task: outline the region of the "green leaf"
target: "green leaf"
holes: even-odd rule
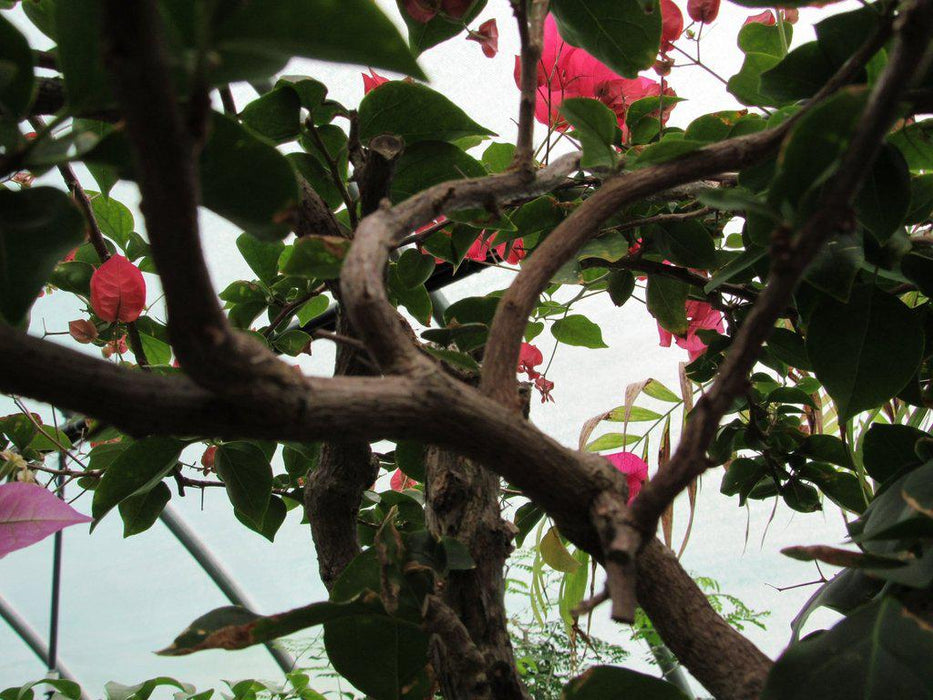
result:
[[[584,169],[611,169],[616,165],[617,155],[613,145],[618,127],[616,115],[606,106],[596,99],[582,98],[567,98],[560,104],[560,111],[563,116],[574,128],[575,135],[580,139],[583,151],[580,167]]]
[[[611,449],[618,449],[641,439],[640,436],[626,433],[606,433],[586,445],[586,450],[592,452],[598,452]]]
[[[92,211],[102,233],[114,241],[125,251],[135,224],[134,217],[128,208],[120,202],[107,196],[98,194],[91,197]]]
[[[260,527],[269,504],[273,483],[273,474],[269,460],[260,448],[252,443],[243,441],[226,443],[219,445],[215,457],[215,469],[225,484],[228,496],[234,507],[242,517],[252,522],[254,526]]]
[[[893,597],[886,596],[857,611],[822,634],[810,637],[790,647],[776,662],[770,673],[762,696],[763,700],[801,700],[819,697],[856,697],[868,700],[879,700],[896,697],[909,698],[929,697],[933,681],[933,667],[927,662],[933,653],[933,630],[917,616],[909,612]]]
[[[804,339],[799,335],[790,330],[782,328],[775,328],[768,340],[767,346],[771,353],[780,361],[790,366],[812,372],[812,366],[806,350]]]
[[[23,117],[32,101],[34,80],[33,71],[33,56],[26,38],[4,16],[0,16],[0,112],[16,117]]]
[[[360,139],[365,146],[373,137],[388,133],[402,136],[408,145],[420,141],[451,141],[473,135],[488,136],[495,135],[471,119],[465,112],[443,95],[425,86],[401,81],[391,81],[374,89],[363,98],[359,108]]]
[[[283,462],[288,475],[295,477],[305,477],[309,471],[316,469],[320,461],[321,443],[308,443],[289,442],[283,444]]]
[[[289,329],[272,339],[272,346],[284,354],[295,357],[305,352],[308,348],[312,340],[311,336],[303,331],[295,329]]]
[[[277,87],[248,104],[240,115],[242,122],[251,129],[276,143],[283,143],[295,139],[300,132],[300,116],[301,102],[297,91],[287,86]]]
[[[933,169],[933,119],[928,119],[907,125],[895,132],[888,138],[888,142],[898,148],[905,159],[911,171],[915,172]]]
[[[639,155],[635,164],[635,169],[670,161],[691,153],[707,145],[702,142],[684,139],[677,134],[678,138],[666,138],[657,143],[650,145]]]
[[[744,504],[749,492],[767,475],[767,467],[761,459],[740,458],[732,460],[724,474],[720,488],[721,493],[729,496],[740,495],[740,504]]]
[[[333,177],[327,166],[316,156],[306,153],[296,153],[288,153],[286,158],[300,177],[304,179],[307,183],[323,200],[331,210],[336,210],[345,204],[342,195],[335,183]]]
[[[513,144],[503,143],[492,143],[483,153],[481,161],[486,166],[490,173],[498,173],[507,170],[510,166],[512,162],[516,148]]]
[[[172,358],[172,350],[169,344],[159,339],[140,332],[140,339],[144,353],[149,364],[154,366],[165,365],[169,365]]]
[[[823,50],[817,42],[809,42],[791,51],[780,63],[760,75],[760,93],[772,104],[783,105],[811,97],[816,94],[829,78],[834,74],[835,70]]]
[[[897,299],[871,286],[854,288],[847,304],[828,298],[822,300],[813,312],[808,329],[806,347],[817,377],[837,404],[841,420],[846,420],[857,413],[874,407],[898,393],[913,376],[923,356],[924,334],[918,316]]]
[[[324,641],[328,657],[335,670],[361,691],[376,700],[393,700],[402,696],[404,689],[413,682],[426,664],[428,647],[428,638],[418,625],[395,618],[372,614],[338,618],[324,624]]]
[[[622,307],[631,296],[635,288],[635,276],[631,271],[625,270],[614,270],[610,272],[608,280],[608,291],[611,300],[616,307]]]
[[[313,319],[323,314],[329,307],[330,302],[326,296],[316,296],[300,307],[296,313],[296,317],[302,326],[306,325]]]
[[[727,110],[704,115],[691,122],[685,130],[683,138],[708,143],[717,142],[729,138],[738,123],[749,116],[746,110]],[[729,191],[719,189],[715,191]]]
[[[409,477],[420,483],[424,483],[426,478],[426,468],[425,459],[426,455],[424,443],[417,441],[399,441],[396,446],[395,455],[395,462],[397,467],[405,474]]]
[[[113,101],[110,85],[110,78],[104,67],[101,48],[102,24],[102,0],[88,0],[80,3],[57,1],[54,6],[58,64],[62,72],[69,108],[74,112],[107,106]]]
[[[685,220],[651,228],[657,234],[654,239],[660,251],[667,259],[676,264],[694,268],[710,268],[716,265],[716,251],[714,242],[705,226],[696,220]]]
[[[178,461],[184,443],[171,438],[152,437],[131,443],[106,469],[95,491],[92,503],[93,529],[109,511],[123,501],[138,493],[148,492],[173,470]]]
[[[911,204],[911,179],[907,164],[897,149],[889,144],[885,144],[866,177],[865,182],[855,199],[856,212],[859,220],[879,243],[885,243],[903,224]]]
[[[118,507],[124,526],[123,534],[124,538],[141,533],[149,529],[158,519],[171,497],[171,489],[163,482],[159,482],[154,488],[146,492],[135,495],[121,502]]]
[[[371,593],[367,598],[340,603],[327,601],[315,603],[270,616],[260,616],[240,606],[229,606],[218,608],[194,620],[167,648],[156,653],[162,656],[182,656],[208,649],[240,649],[270,641],[342,616],[368,615],[382,608],[375,597]]]
[[[881,484],[900,472],[920,466],[922,462],[915,449],[917,442],[921,439],[930,437],[923,431],[908,425],[887,425],[875,423],[865,435],[863,447],[863,462],[868,475]]]
[[[298,240],[291,248],[286,250],[280,263],[282,272],[286,274],[317,279],[335,279],[339,277],[343,259],[348,251],[350,242],[346,239],[330,236],[308,236]]]
[[[551,333],[558,341],[569,345],[593,348],[604,348],[609,347],[603,342],[601,328],[583,315],[569,315],[554,322],[551,328]]]
[[[572,573],[580,568],[580,563],[572,556],[563,543],[556,527],[551,527],[539,543],[539,550],[542,558],[551,568],[564,573]]]
[[[859,231],[852,233],[840,233],[825,243],[805,270],[804,279],[812,286],[844,303],[848,301],[852,287],[865,260],[863,243]]]
[[[784,144],[778,160],[778,170],[769,193],[769,203],[777,210],[783,210],[784,202],[799,210],[805,193],[818,187],[835,165],[838,158],[846,150],[851,133],[864,105],[865,93],[861,90],[849,89],[841,91],[805,114],[791,132]],[[802,219],[809,214],[810,210],[798,211],[798,219]]]
[[[262,517],[261,522],[256,522],[242,513],[238,509],[234,509],[234,514],[237,519],[247,527],[261,535],[271,542],[274,542],[275,535],[285,520],[287,513],[287,507],[282,499],[274,495],[270,498],[268,506]]]
[[[221,47],[257,51],[290,59],[296,56],[345,63],[352,63],[406,73],[417,78],[425,78],[404,41],[392,23],[373,2],[366,0],[343,0],[338,3],[331,0],[254,0],[238,7],[216,31],[216,40]]]
[[[487,174],[483,165],[454,145],[441,141],[422,141],[406,149],[398,160],[390,191],[390,199],[394,202],[400,202],[432,186],[443,182],[470,177],[481,177]]]
[[[652,66],[659,51],[661,34],[661,12],[657,2],[653,2],[653,11],[645,12],[645,4],[637,0],[552,0],[551,9],[558,24],[561,37],[573,46],[582,48],[621,75],[628,78],[635,78],[639,72]]]
[[[49,279],[58,261],[84,240],[83,217],[68,197],[61,191],[48,187],[35,187],[23,191],[0,190],[0,318],[13,325],[21,323],[44,285]]]
[[[200,160],[201,192],[204,205],[256,237],[268,240],[283,239],[290,231],[289,221],[299,201],[298,187],[294,172],[287,159],[268,142],[254,135],[231,118],[215,112],[212,121],[211,134],[202,152]],[[250,8],[263,3],[249,3]]]
[[[686,315],[686,302],[689,288],[685,283],[662,275],[648,275],[647,290],[646,297],[648,310],[663,328],[676,335],[682,335],[687,332],[689,325]]]
[[[562,695],[562,700],[605,700],[609,698],[637,698],[645,700],[687,700],[688,696],[675,685],[662,679],[625,668],[601,665],[592,667],[565,686]]]
[[[244,233],[239,236],[236,241],[237,248],[251,269],[263,283],[270,284],[278,275],[278,261],[285,247],[283,243],[279,241],[267,242],[261,241],[253,236]]]
[[[461,33],[479,14],[487,4],[486,0],[475,0],[469,10],[458,20],[449,20],[439,13],[427,22],[420,22],[409,15],[406,10],[404,0],[396,0],[399,10],[407,26],[409,39],[409,45],[416,56],[433,47]]]
[[[435,262],[433,256],[424,255],[415,249],[408,249],[402,254],[397,263],[397,270],[400,281],[409,288],[417,287],[429,279],[435,268]]]

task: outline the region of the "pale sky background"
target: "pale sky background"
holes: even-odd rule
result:
[[[221,679],[282,678],[277,668],[262,648],[235,652],[207,652],[183,658],[161,658],[150,652],[165,646],[194,618],[227,601],[160,523],[142,535],[123,541],[121,520],[113,514],[91,535],[80,525],[65,532],[60,658],[72,669],[92,697],[99,697],[106,680],[133,683],[159,675],[169,675],[204,688],[219,687]],[[829,503],[825,513],[798,514],[779,503],[769,528],[772,503],[754,503],[748,512],[718,492],[723,470],[714,469],[703,478],[693,535],[682,562],[692,574],[717,578],[723,591],[737,596],[754,609],[771,611],[766,632],[751,628],[747,634],[766,652],[775,657],[790,639],[790,621],[815,588],[805,587],[779,593],[773,589],[817,579],[814,566],[785,559],[778,550],[792,544],[840,543],[845,535],[840,511]],[[659,348],[656,325],[641,303],[633,300],[619,311],[601,297],[575,306],[601,326],[608,349],[594,350],[560,346],[548,376],[556,383],[554,404],[533,404],[531,420],[563,443],[575,446],[581,425],[587,418],[623,403],[627,384],[652,376],[677,391],[677,365],[687,357],[681,348]],[[255,601],[258,613],[273,613],[327,597],[318,577],[309,531],[296,511],[290,512],[273,545],[237,523],[222,489],[171,501]],[[496,17],[500,33],[500,55],[486,59],[477,44],[458,37],[426,53],[420,60],[432,84],[505,141],[514,138],[518,93],[512,76],[518,42],[507,0],[492,0],[474,24]],[[47,637],[52,539],[0,559],[0,593],[43,637]],[[668,82],[686,100],[675,107],[670,124],[683,127],[700,114],[738,106],[720,83],[698,67],[675,68]],[[233,245],[239,230],[205,210],[201,218],[209,265],[217,290],[238,279],[253,277]],[[703,59],[725,78],[738,71],[742,58],[734,40],[743,18],[755,12],[724,2],[718,21],[703,30]],[[310,75],[328,84],[332,98],[354,108],[362,97],[361,68],[301,60],[290,64],[285,73]],[[19,639],[0,621],[0,689],[42,677],[45,669]],[[39,300],[33,311],[31,332],[61,331],[81,313],[73,298],[59,292]],[[604,607],[595,613],[595,632],[630,649],[632,667],[647,671],[643,646],[629,642],[629,631],[612,624]],[[515,274],[497,270],[475,277],[445,292],[450,300],[503,288]],[[333,359],[332,346],[316,341],[313,357],[300,360],[305,371],[327,375]],[[804,8],[793,46],[813,38],[806,24],[833,11]],[[135,186],[120,184],[113,195],[135,209],[137,230],[144,231]],[[676,502],[675,544],[686,521],[686,498]],[[547,330],[535,341],[548,358],[555,342]],[[241,109],[255,94],[246,85],[233,88]],[[46,48],[47,40],[20,20],[35,48]],[[389,15],[405,30],[393,1],[379,0]],[[150,303],[158,297],[156,277],[147,274]],[[0,397],[0,416],[16,410],[11,401]],[[826,612],[812,616],[810,627],[834,619]],[[90,512],[89,496],[77,500],[77,509]],[[50,420],[50,413],[34,401],[26,404]],[[49,174],[42,182],[62,186],[56,175]],[[677,44],[692,53],[693,43],[683,38]],[[594,435],[618,429],[618,425],[606,424]],[[93,189],[93,182],[82,173],[83,182]],[[648,399],[640,404],[659,408]]]

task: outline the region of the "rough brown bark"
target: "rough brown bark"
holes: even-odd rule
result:
[[[305,512],[310,523],[322,582],[329,591],[342,571],[361,551],[357,534],[357,520],[363,492],[372,485],[378,474],[379,465],[368,442],[362,440],[326,441],[322,448],[319,466],[307,479],[304,494]],[[338,344],[334,376],[364,376],[369,373],[366,365],[360,359],[360,352],[348,345]],[[344,315],[338,317],[337,333],[350,336],[352,331]]]
[[[501,518],[499,502],[500,478],[473,461],[437,447],[429,447],[426,458],[426,520],[430,532],[438,537],[450,536],[457,539],[467,546],[476,565],[472,570],[450,572],[441,595],[444,602],[456,612],[485,661],[486,687],[492,698],[528,698],[519,680],[508,630],[504,599],[504,564],[513,549],[514,526]],[[459,664],[437,657],[441,679],[450,677],[452,687],[463,686],[457,679]],[[445,687],[445,698],[464,697]]]

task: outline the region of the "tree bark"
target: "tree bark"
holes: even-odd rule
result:
[[[312,536],[315,545],[321,579],[328,591],[345,568],[361,551],[357,533],[357,520],[363,492],[372,485],[378,474],[379,464],[367,441],[330,441],[324,443],[318,468],[307,479],[304,494],[305,511],[311,526]],[[359,376],[369,374],[366,366],[360,361],[359,351],[345,344],[338,344],[334,376]],[[344,315],[339,314],[337,328],[339,334],[352,335],[349,323]]]
[[[454,537],[467,546],[476,565],[472,570],[450,572],[442,594],[443,601],[456,612],[485,661],[488,698],[529,698],[519,678],[509,634],[505,604],[504,564],[513,549],[514,525],[502,519],[499,503],[500,478],[474,461],[436,447],[429,447],[426,456],[426,520],[430,532],[437,537]],[[467,679],[457,679],[460,666],[449,659],[434,655],[447,698],[467,697],[456,692],[456,687],[467,687]]]

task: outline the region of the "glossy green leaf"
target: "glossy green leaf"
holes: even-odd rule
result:
[[[119,504],[119,512],[124,524],[123,534],[124,538],[139,534],[149,529],[158,519],[171,497],[171,489],[163,482],[159,482],[153,489],[130,497]]]
[[[360,139],[363,144],[368,144],[373,137],[388,133],[403,137],[407,145],[420,141],[451,141],[471,135],[489,136],[494,134],[475,122],[460,108],[443,95],[423,85],[409,83],[404,81],[391,81],[374,89],[364,97],[359,107]]]
[[[688,286],[684,283],[663,275],[648,275],[647,290],[646,296],[648,310],[663,328],[676,335],[686,334],[689,325],[686,315],[686,303],[688,292]]]
[[[615,306],[620,307],[630,298],[635,288],[635,277],[632,272],[625,270],[614,270],[609,274],[608,283],[608,292],[612,301]]]
[[[608,347],[603,341],[601,328],[583,315],[573,314],[555,321],[551,327],[551,333],[558,341],[569,345],[593,348],[604,348]]]
[[[58,261],[84,240],[83,217],[65,193],[50,187],[35,187],[24,191],[0,190],[0,318],[11,324],[21,323],[44,285],[49,279]]]
[[[297,182],[293,171],[285,157],[266,141],[254,135],[229,117],[215,112],[212,119],[211,134],[202,152],[200,162],[201,192],[204,205],[243,229],[259,238],[272,240],[284,238],[291,230],[289,223],[299,199]]]
[[[103,234],[112,240],[125,251],[135,224],[135,220],[130,210],[123,204],[117,200],[100,194],[93,194],[91,200],[92,209],[95,219]]]
[[[185,444],[172,438],[152,437],[131,443],[106,469],[94,493],[92,504],[92,514],[95,520],[92,528],[96,526],[106,513],[123,501],[138,493],[148,492],[173,470]]]
[[[885,243],[903,224],[911,205],[911,179],[907,164],[896,147],[886,144],[882,149],[867,175],[866,179],[855,200],[856,212],[859,220],[878,242]]]
[[[659,249],[666,259],[676,264],[694,268],[707,268],[714,267],[716,263],[715,244],[705,226],[696,220],[685,220],[651,228],[656,234],[653,238]]]
[[[248,104],[240,115],[242,122],[252,130],[277,143],[284,143],[297,137],[300,131],[300,115],[301,103],[298,93],[290,87],[282,86],[274,89]]]
[[[285,520],[287,513],[287,507],[282,499],[274,495],[270,498],[268,506],[262,517],[262,521],[258,522],[243,514],[238,509],[234,509],[234,514],[237,519],[246,526],[264,537],[271,542],[274,542],[275,535]]]
[[[230,501],[241,516],[257,526],[261,526],[270,500],[273,482],[273,475],[269,460],[259,447],[249,442],[230,442],[218,446],[215,457],[215,470],[224,482]]]
[[[250,268],[262,282],[271,283],[278,275],[278,261],[284,249],[284,244],[278,241],[268,242],[261,241],[248,234],[241,234],[236,241],[237,248]]]
[[[298,240],[290,250],[286,250],[280,263],[282,272],[291,275],[317,279],[333,279],[339,277],[343,259],[348,251],[350,242],[346,239],[329,236],[308,236]]]
[[[596,99],[582,98],[567,98],[560,104],[560,113],[574,129],[575,136],[579,138],[583,151],[580,167],[584,169],[612,169],[616,163],[617,155],[613,145],[618,127],[616,115],[606,106]]]
[[[933,119],[926,119],[905,126],[896,131],[888,138],[888,142],[898,148],[913,172],[933,169]]]
[[[342,63],[352,63],[406,73],[417,78],[425,77],[396,28],[375,3],[367,0],[342,0],[338,3],[330,0],[254,0],[238,6],[216,31],[216,41],[225,48],[240,48],[281,56],[288,59],[298,56]]]
[[[468,177],[481,177],[487,174],[483,165],[454,145],[443,141],[422,141],[407,148],[397,162],[390,192],[390,199],[394,202],[400,202],[436,184]]]
[[[914,374],[922,358],[924,335],[918,316],[897,299],[871,286],[853,288],[849,303],[843,304],[828,298],[823,299],[814,311],[809,324],[806,347],[817,376],[837,405],[841,419],[845,420],[859,412],[875,407],[901,390]]]
[[[876,423],[872,425],[865,435],[863,446],[863,462],[868,475],[880,483],[886,482],[890,478],[902,471],[920,466],[923,462],[916,452],[917,441],[930,436],[925,432],[909,425],[888,425]]]
[[[337,618],[324,624],[324,640],[328,657],[335,670],[361,691],[376,700],[393,700],[402,696],[403,689],[414,681],[427,662],[428,638],[419,625],[382,615],[358,616]]]
[[[80,3],[70,2],[55,2],[54,7],[58,64],[63,74],[64,84],[69,106],[75,111],[107,106],[113,101],[109,76],[104,67],[101,43],[103,9],[101,0],[89,0]]]
[[[856,697],[868,700],[879,700],[896,697],[909,698],[929,697],[933,682],[933,667],[927,662],[933,653],[933,630],[917,616],[908,612],[894,597],[884,597],[852,614],[828,631],[795,644],[780,657],[771,671],[762,696],[763,700],[801,700],[817,697]]]
[[[652,12],[646,12],[644,4],[638,0],[552,0],[551,9],[558,24],[561,36],[568,44],[582,48],[621,75],[628,78],[635,78],[639,72],[652,66],[659,50],[661,34],[661,12],[656,2]]]

